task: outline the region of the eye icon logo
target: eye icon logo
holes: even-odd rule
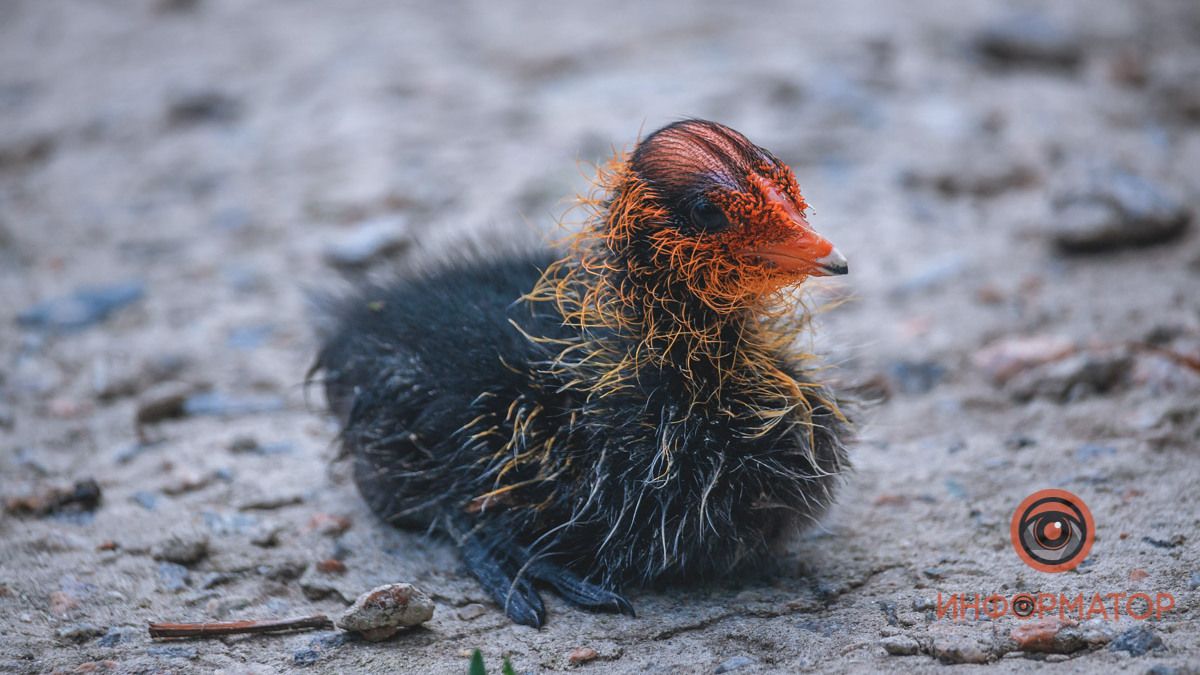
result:
[[[1064,572],[1075,568],[1086,558],[1093,544],[1095,529],[1091,512],[1079,497],[1065,490],[1047,489],[1030,494],[1014,512],[1010,529],[1011,539],[1018,556],[1031,567],[1043,572],[1053,573]]]

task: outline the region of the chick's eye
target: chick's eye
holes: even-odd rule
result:
[[[693,223],[698,229],[708,232],[721,230],[730,224],[724,213],[720,208],[708,201],[700,201],[691,209],[691,219]]]

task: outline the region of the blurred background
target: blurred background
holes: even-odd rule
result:
[[[520,667],[556,670],[581,639],[617,668],[711,669],[740,657],[753,669],[897,665],[876,642],[901,630],[919,644],[914,659],[998,660],[1005,650],[987,630],[945,629],[915,610],[930,588],[1021,587],[1026,572],[1007,546],[1007,517],[1025,495],[1048,484],[1076,491],[1091,505],[1101,534],[1089,573],[1062,583],[1128,586],[1132,567],[1149,583],[1196,601],[1200,402],[1200,248],[1194,221],[1200,186],[1200,5],[1191,0],[1120,2],[566,3],[171,0],[16,0],[0,4],[0,494],[8,500],[0,528],[0,615],[16,627],[0,649],[0,668],[64,667],[106,658],[136,667],[278,667],[320,662],[331,668],[464,668],[460,648],[511,653]],[[767,588],[641,596],[642,625],[566,612],[540,634],[505,624],[437,544],[387,530],[370,518],[331,456],[334,431],[301,385],[315,345],[306,295],[472,245],[486,256],[515,241],[553,239],[572,195],[587,190],[592,167],[661,125],[689,115],[728,123],[793,166],[819,229],[849,257],[851,276],[812,284],[819,297],[849,300],[823,316],[817,340],[842,388],[874,403],[862,413],[856,472],[823,529],[798,543],[795,574]],[[310,644],[305,638],[152,651],[139,631],[144,620],[332,611],[379,579],[425,582],[445,608],[407,652]],[[1078,668],[1109,668],[1131,657],[1171,665],[1200,659],[1200,631],[1181,620],[1145,648],[1088,653]],[[205,542],[205,555],[176,561],[155,548],[177,530]],[[315,563],[333,558],[347,568],[333,575]],[[1100,643],[1120,645],[1121,625]],[[355,523],[330,530],[326,516]]]

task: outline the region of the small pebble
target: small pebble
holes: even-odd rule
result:
[[[747,656],[739,655],[728,659],[719,664],[713,672],[718,674],[723,673],[732,672],[755,663],[755,660]]]
[[[398,217],[384,217],[362,222],[354,226],[354,230],[339,240],[327,245],[324,250],[325,261],[332,266],[352,269],[365,267],[380,259],[387,257],[404,250],[412,244],[412,240],[407,231],[406,220]]]
[[[104,634],[105,632],[102,628],[90,623],[78,623],[62,627],[55,632],[58,638],[75,642],[83,642]]]
[[[1162,650],[1165,646],[1160,636],[1149,626],[1142,625],[1123,632],[1114,638],[1109,644],[1109,649],[1115,651],[1124,651],[1135,657],[1144,655],[1152,650]]]
[[[209,541],[207,536],[197,532],[184,532],[170,535],[165,540],[154,546],[152,553],[153,559],[186,565],[193,564],[205,558],[209,552]]]
[[[182,590],[186,588],[190,579],[190,573],[188,569],[180,564],[169,562],[160,562],[157,569],[159,579],[163,588],[168,591],[175,592]]]
[[[1061,654],[1070,654],[1087,646],[1079,630],[1073,628],[1073,624],[1062,621],[1055,617],[1050,617],[1017,624],[1011,631],[1010,636],[1020,651]]]
[[[883,638],[879,643],[889,655],[897,656],[912,655],[919,653],[920,649],[920,645],[917,640],[910,636],[902,634]]]
[[[135,421],[138,427],[157,423],[167,420],[183,417],[186,413],[185,406],[186,402],[196,389],[195,385],[182,383],[169,383],[153,388],[140,397],[136,408]]]
[[[345,563],[335,558],[329,558],[317,562],[315,566],[318,571],[325,574],[335,574],[339,575],[343,574],[347,571],[347,567]]]
[[[1032,66],[1050,68],[1073,68],[1081,62],[1083,55],[1082,41],[1074,32],[1037,13],[1023,12],[1009,16],[985,26],[974,38],[975,49],[992,64],[1008,66]]]
[[[67,615],[73,610],[79,607],[80,602],[80,598],[66,591],[53,591],[49,597],[49,610],[54,616],[63,617]]]
[[[318,661],[320,657],[320,652],[311,648],[304,648],[294,652],[292,658],[293,663],[297,665],[304,666],[312,665]]]
[[[146,649],[146,655],[170,658],[189,659],[195,659],[199,658],[199,649],[193,646],[175,645],[152,645]]]
[[[259,573],[269,579],[280,581],[289,581],[300,577],[308,566],[305,562],[294,560],[285,560],[272,565],[265,565],[258,568]]]
[[[419,625],[433,617],[434,603],[424,592],[407,583],[396,583],[378,587],[360,596],[337,620],[337,625],[344,630],[359,633],[368,641],[379,641],[389,638],[403,628]]]
[[[122,628],[114,627],[108,630],[104,635],[97,640],[97,646],[106,647],[111,647],[115,646],[123,641],[125,637],[125,632]]]
[[[937,658],[943,663],[950,664],[968,663],[973,664],[983,664],[991,660],[992,655],[990,650],[973,638],[956,636],[939,636],[933,640],[931,654]]]
[[[25,515],[44,516],[62,512],[80,513],[93,511],[99,506],[101,499],[101,489],[95,480],[90,478],[75,482],[72,487],[52,487],[29,496],[9,498],[5,503],[5,510],[12,515]]]
[[[456,612],[459,619],[467,621],[473,620],[485,614],[487,610],[483,605],[476,603],[472,603],[462,607]]]
[[[599,655],[595,649],[588,647],[580,647],[571,651],[568,656],[568,660],[571,665],[578,665],[595,660]]]
[[[110,285],[83,287],[76,290],[73,294],[48,300],[33,306],[18,315],[18,323],[26,327],[58,333],[78,331],[101,322],[117,311],[142,299],[145,293],[144,283],[136,281]]]
[[[240,116],[242,107],[238,100],[223,92],[211,90],[199,90],[176,95],[169,101],[167,111],[167,120],[170,125],[181,126],[205,123],[231,123]]]
[[[157,495],[155,493],[147,491],[137,491],[132,496],[132,500],[148,511],[153,511],[156,507],[158,499]]]
[[[345,532],[351,527],[352,523],[351,519],[347,517],[338,515],[323,513],[316,513],[309,519],[309,529],[323,535],[332,536],[337,536]]]

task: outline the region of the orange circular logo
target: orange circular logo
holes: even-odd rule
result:
[[[1035,492],[1026,498],[1015,511],[1011,522],[1010,533],[1014,548],[1023,561],[1031,567],[1043,572],[1056,573],[1074,569],[1087,557],[1094,540],[1094,523],[1090,510],[1080,498],[1066,490],[1046,489]]]

